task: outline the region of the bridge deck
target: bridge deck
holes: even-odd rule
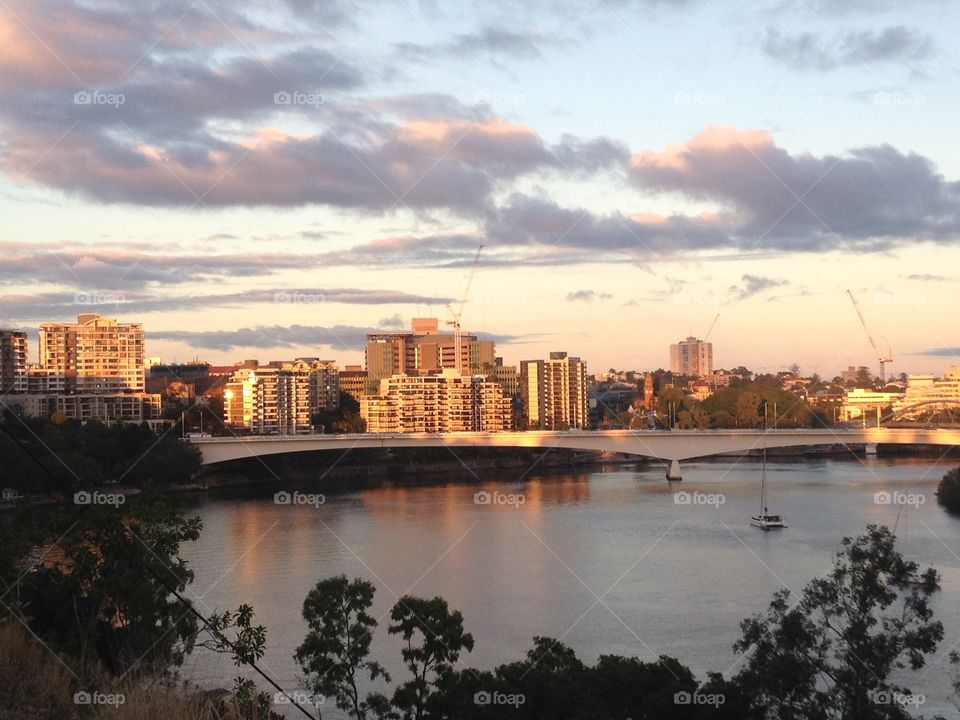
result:
[[[299,452],[361,448],[467,447],[515,447],[617,452],[672,461],[730,453],[740,453],[765,446],[769,448],[840,444],[911,444],[960,445],[960,429],[883,428],[860,429],[768,430],[646,431],[539,431],[479,433],[417,434],[285,435],[192,438],[202,452],[204,465],[257,456]]]

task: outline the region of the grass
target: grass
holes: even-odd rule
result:
[[[217,693],[208,693],[158,684],[124,684],[114,688],[107,678],[95,685],[110,689],[103,692],[124,694],[124,703],[117,705],[76,705],[73,697],[80,684],[71,671],[69,660],[61,662],[15,620],[8,617],[0,621],[0,720],[84,720],[91,718],[117,720],[241,720],[241,715],[227,697],[223,703]]]

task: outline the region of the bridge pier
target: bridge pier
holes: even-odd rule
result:
[[[670,460],[667,467],[666,478],[669,481],[678,481],[682,480],[680,465],[678,460]]]
[[[877,443],[866,443],[865,446],[865,454],[869,456],[874,454],[874,456],[878,454]]]

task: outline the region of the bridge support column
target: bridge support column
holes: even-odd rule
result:
[[[667,467],[666,478],[669,481],[680,481],[682,478],[679,462],[678,460],[670,460]]]
[[[869,456],[872,455],[877,455],[878,451],[877,450],[877,443],[866,443],[865,446],[865,454]]]

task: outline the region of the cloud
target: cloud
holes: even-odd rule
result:
[[[955,277],[936,274],[924,273],[918,274],[911,274],[904,276],[906,279],[924,282],[950,282],[955,280]]]
[[[475,32],[457,34],[452,41],[430,45],[414,43],[402,43],[397,47],[403,57],[421,62],[433,62],[439,56],[458,58],[482,55],[506,57],[517,60],[542,58],[540,47],[545,41],[538,36],[526,33],[519,33],[503,27],[486,26]]]
[[[565,297],[566,301],[571,302],[581,302],[592,303],[598,300],[603,300],[612,299],[612,295],[604,292],[600,292],[592,290],[581,290],[567,293]]]
[[[783,286],[789,284],[787,280],[760,276],[750,274],[746,274],[741,277],[743,285],[731,285],[728,291],[739,300],[744,300],[761,293],[771,288]]]
[[[932,54],[932,43],[929,37],[922,36],[901,25],[888,27],[878,32],[871,31],[853,32],[828,40],[812,32],[808,32],[792,35],[783,35],[775,29],[768,28],[762,42],[762,49],[767,56],[800,71],[816,70],[828,71],[840,68],[887,62],[902,62],[922,60]]]
[[[946,181],[927,158],[913,153],[905,154],[888,145],[856,147],[844,155],[815,156],[808,153],[793,154],[776,145],[770,133],[719,126],[706,129],[683,144],[669,146],[661,152],[645,151],[634,155],[629,174],[637,187],[660,192],[679,192],[692,199],[715,201],[727,210],[713,220],[726,220],[730,239],[724,244],[745,249],[773,248],[798,251],[833,249],[879,250],[914,241],[956,242],[960,228],[960,183]]]
[[[164,340],[182,342],[194,348],[218,351],[228,351],[238,348],[295,348],[307,346],[329,347],[342,350],[354,350],[364,347],[367,333],[377,332],[375,328],[335,325],[330,327],[294,325],[288,326],[273,325],[229,330],[203,331],[151,331],[147,333],[147,340]]]
[[[344,325],[322,326],[293,325],[289,326],[272,325],[230,330],[202,331],[187,331],[179,330],[146,332],[146,339],[183,342],[194,348],[216,351],[228,351],[238,348],[254,348],[269,349],[298,348],[307,346],[328,347],[340,350],[357,350],[365,347],[367,334],[381,332],[383,328],[375,328]],[[492,339],[498,343],[520,342],[525,338],[518,336],[481,334],[480,337]]]
[[[378,323],[378,328],[391,329],[401,329],[406,327],[406,320],[398,313],[397,313],[389,317],[382,318]]]
[[[911,354],[915,355],[935,357],[947,357],[960,358],[960,347],[943,347],[941,348],[933,348]]]
[[[116,291],[92,288],[69,292],[0,295],[0,316],[19,320],[38,320],[57,321],[86,312],[97,312],[106,315],[139,315],[157,312],[190,311],[213,308],[240,307],[257,304],[274,303],[284,312],[300,305],[311,306],[329,304],[368,305],[446,305],[452,298],[423,295],[390,290],[346,288],[292,288],[288,287],[228,293],[211,293],[199,295],[152,294],[132,291]]]

